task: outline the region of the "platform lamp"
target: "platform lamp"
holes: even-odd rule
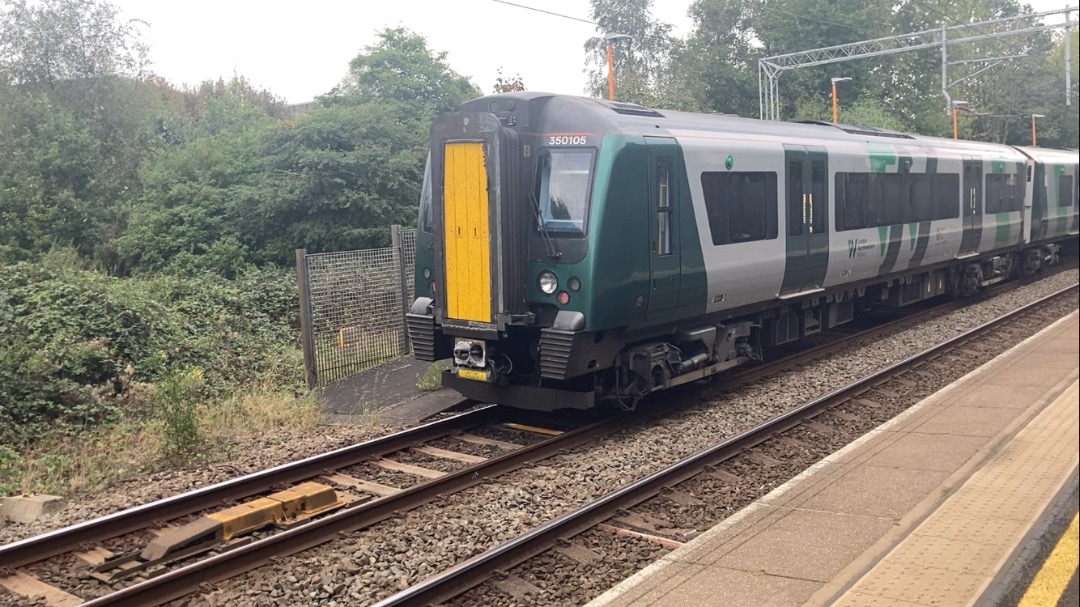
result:
[[[1032,147],[1037,147],[1036,126],[1036,118],[1045,118],[1045,115],[1032,113],[1031,118]]]
[[[832,77],[831,82],[832,108],[832,122],[836,125],[838,122],[837,84],[839,82],[840,82],[853,80],[851,77]]]
[[[607,33],[604,37],[607,43],[606,48],[606,53],[608,73],[608,86],[609,100],[614,100],[615,81],[613,63],[613,46],[623,40],[632,40],[632,37],[628,35],[615,33]]]
[[[968,101],[952,101],[950,105],[952,117],[953,136],[954,140],[958,139],[957,111],[962,108],[968,108]]]

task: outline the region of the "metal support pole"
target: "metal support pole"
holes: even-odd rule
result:
[[[947,46],[947,36],[946,27],[942,25],[941,32],[941,63],[942,93],[946,101],[946,110],[953,110],[954,135],[954,139],[956,138],[955,115],[955,109],[948,91],[948,82],[947,67],[948,63]]]
[[[836,80],[834,79],[831,84],[832,102],[832,122],[837,125],[838,122],[837,90],[836,84]]]
[[[609,42],[606,47],[606,55],[608,72],[607,74],[608,86],[609,100],[614,101],[614,81],[613,58],[613,53],[612,44]]]
[[[298,286],[300,315],[301,335],[306,384],[309,389],[314,389],[317,385],[317,372],[315,366],[315,358],[312,328],[312,321],[310,293],[310,286],[305,249],[295,249],[297,282]]]
[[[402,226],[395,224],[391,226],[392,246],[394,262],[399,278],[399,295],[402,306],[401,324],[400,355],[406,355],[410,350],[410,344],[408,332],[404,317],[410,308],[411,302],[408,301],[407,272],[402,234]]]
[[[952,120],[953,136],[954,140],[958,139],[957,111],[957,106],[956,108],[955,103],[952,108]]]
[[[1071,106],[1072,91],[1071,74],[1071,66],[1072,62],[1071,51],[1072,46],[1071,41],[1070,29],[1071,25],[1071,11],[1066,11],[1065,16],[1064,40],[1065,48],[1065,73],[1066,85],[1065,89],[1066,95],[1066,106]]]

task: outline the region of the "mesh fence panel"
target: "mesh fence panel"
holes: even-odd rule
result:
[[[407,353],[404,319],[405,306],[412,301],[412,274],[415,240],[415,230],[401,230],[401,247],[392,247],[343,252],[305,255],[308,295],[310,336],[306,337],[311,348],[316,384],[322,386]]]

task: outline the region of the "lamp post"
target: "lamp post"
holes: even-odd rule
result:
[[[608,86],[609,100],[614,100],[614,94],[615,84],[613,62],[613,46],[622,40],[632,40],[631,36],[623,34],[611,33],[607,33],[604,37],[607,42],[606,49],[606,53],[608,73]]]
[[[1032,147],[1037,147],[1036,126],[1036,118],[1044,118],[1045,115],[1032,113],[1031,118]]]
[[[850,81],[851,77],[831,77],[832,103],[832,122],[836,125],[838,122],[837,86],[837,82]]]
[[[965,108],[968,106],[968,102],[964,101],[952,101],[950,105],[951,105],[953,136],[954,140],[958,139],[957,111],[961,108]]]

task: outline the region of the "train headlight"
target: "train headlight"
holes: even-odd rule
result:
[[[538,275],[538,285],[540,290],[544,293],[549,295],[554,293],[558,287],[558,280],[556,276],[553,272],[545,270]]]

